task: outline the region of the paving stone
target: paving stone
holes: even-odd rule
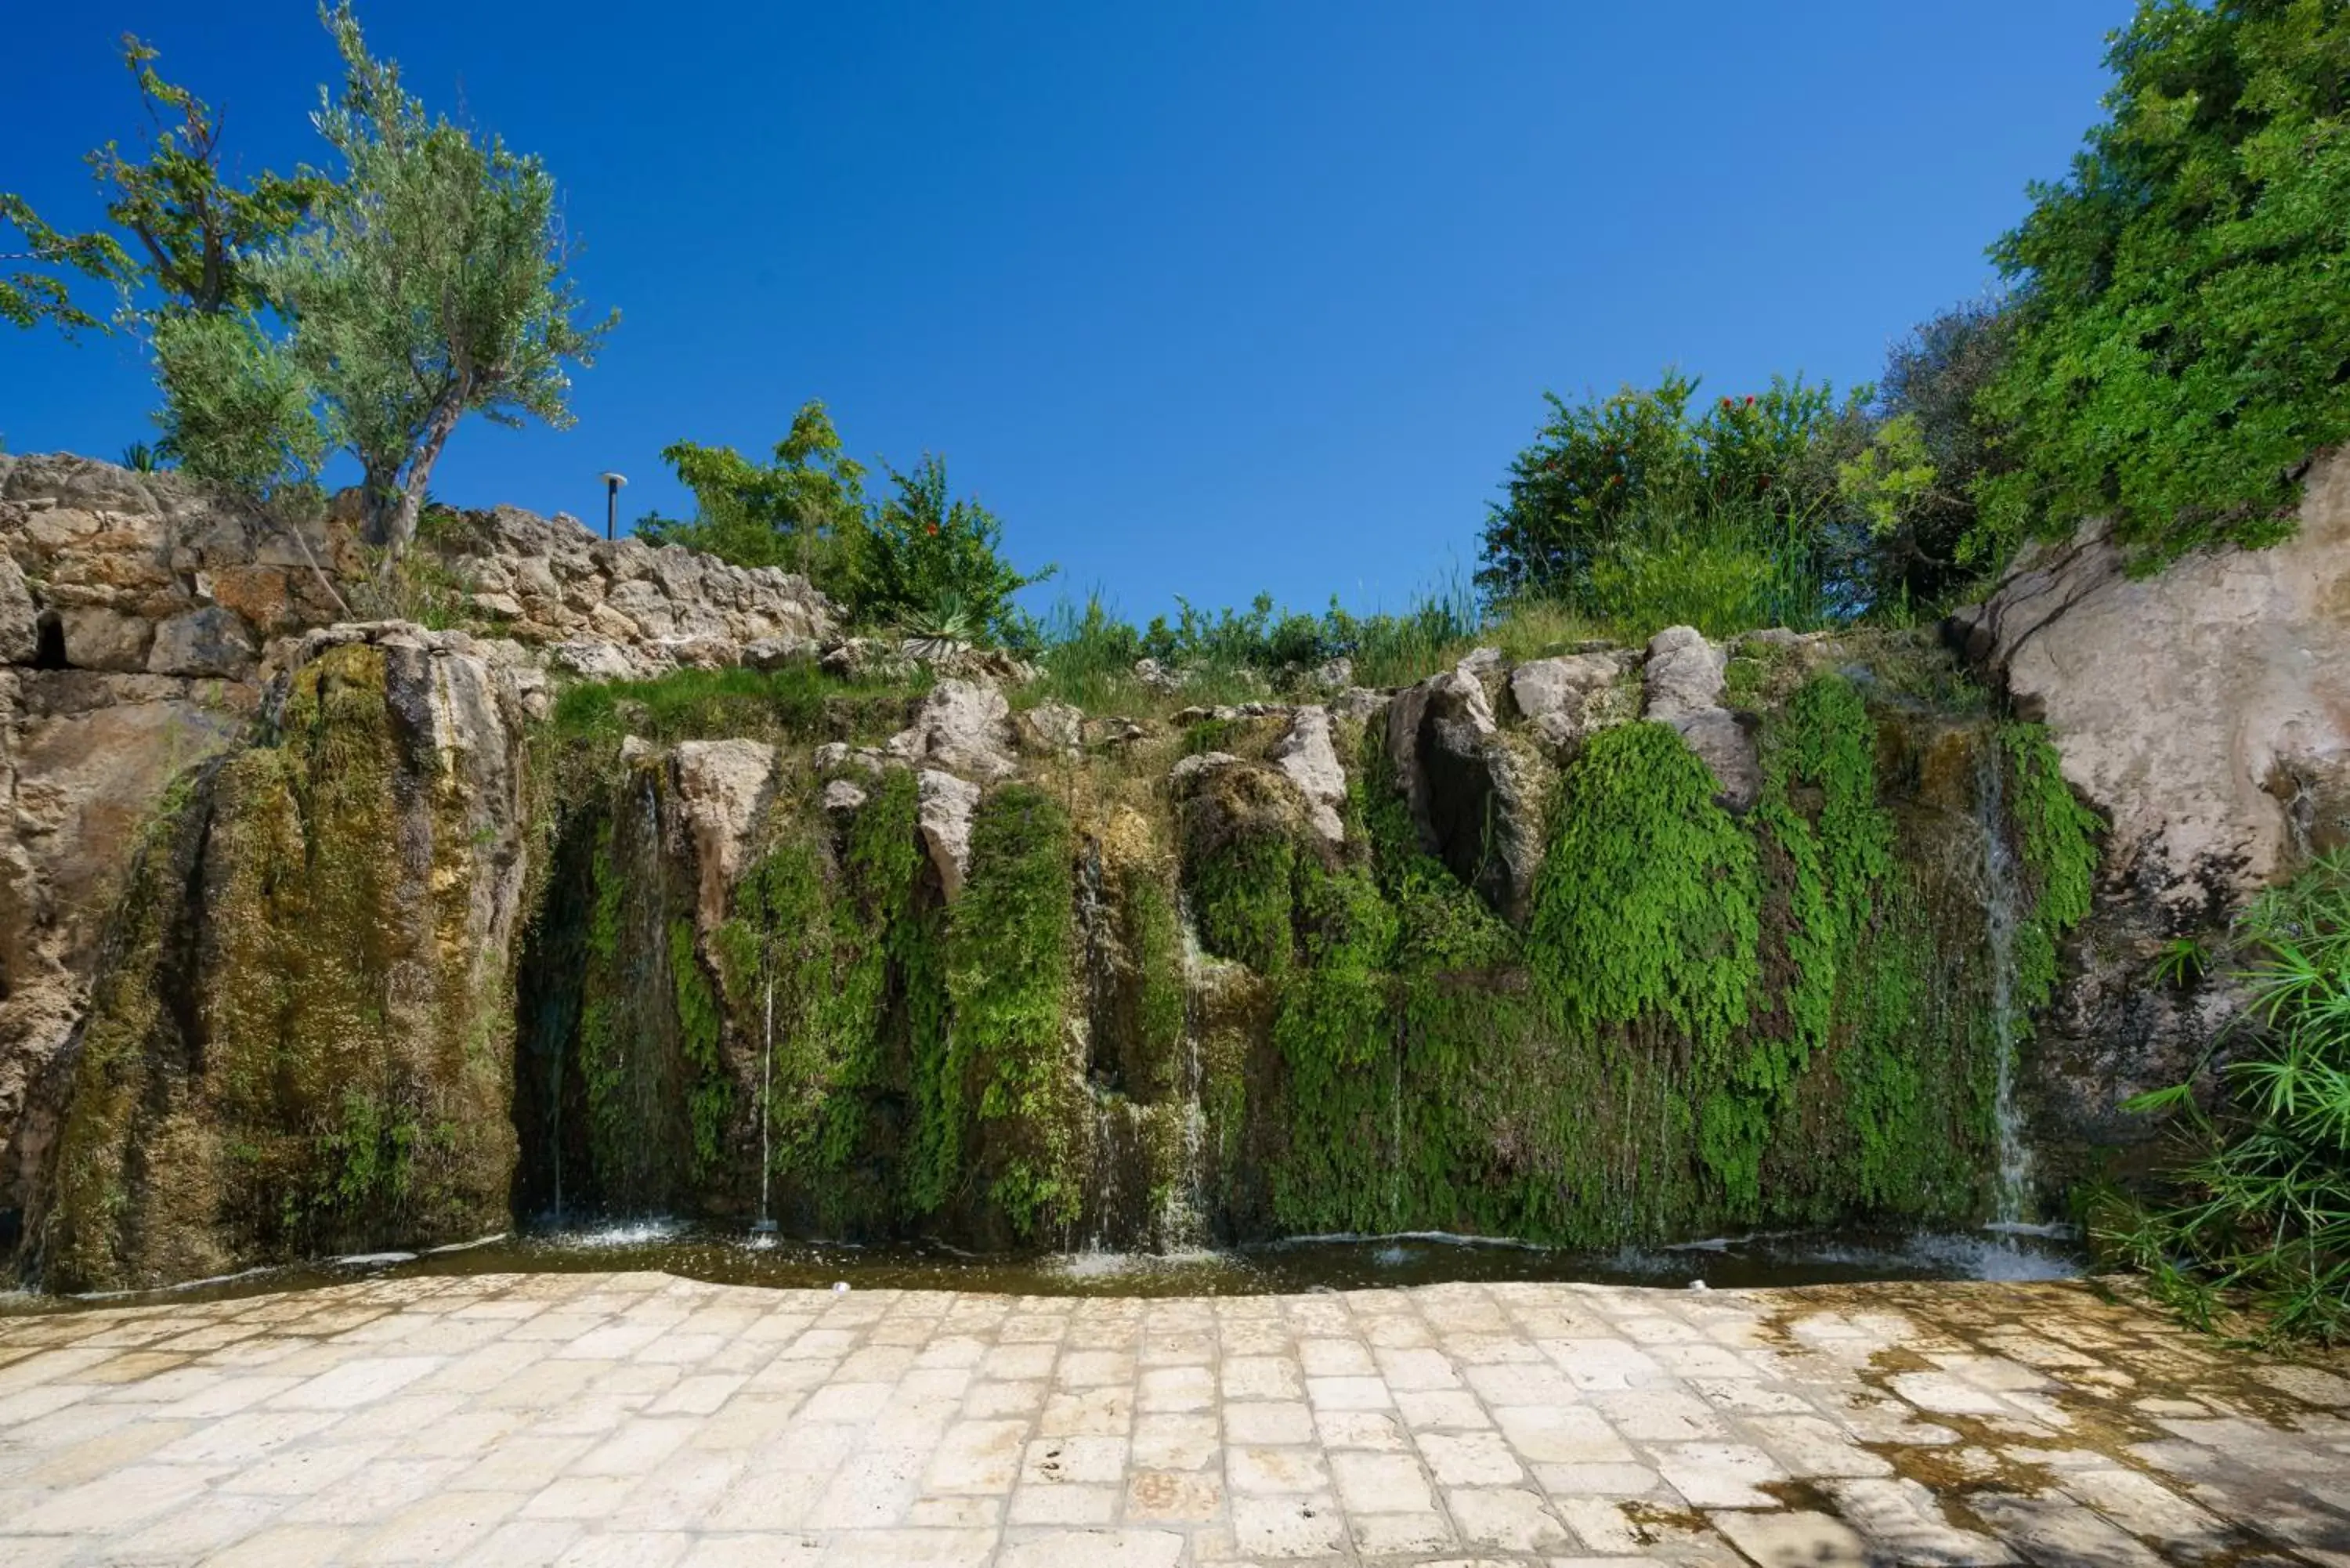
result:
[[[677,1564],[1415,1563],[1956,1563],[2301,1560],[2350,1565],[2350,1382],[2338,1360],[2245,1358],[2072,1285],[1877,1286],[1782,1295],[1515,1284],[1188,1301],[1014,1299],[942,1293],[759,1291],[639,1275],[385,1280],[282,1296],[0,1317],[0,1563],[60,1563]],[[1963,1511],[1904,1473],[1967,1489]]]

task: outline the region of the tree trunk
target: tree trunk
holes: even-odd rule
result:
[[[400,487],[387,523],[385,542],[395,558],[404,555],[414,539],[426,494],[431,472],[462,413],[462,401],[452,393],[437,403],[429,417],[423,441],[409,465],[407,476]]]

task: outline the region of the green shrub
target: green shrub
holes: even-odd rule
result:
[[[841,455],[842,444],[821,400],[804,403],[767,463],[754,463],[730,447],[707,447],[683,440],[664,448],[660,455],[695,495],[696,515],[689,521],[649,514],[635,524],[638,536],[656,545],[673,544],[702,550],[743,566],[782,566],[802,574],[827,591],[837,590],[864,517],[863,466]]]
[[[955,640],[989,640],[1009,648],[1032,648],[1038,639],[1033,620],[1012,601],[1015,592],[1053,576],[1055,566],[1023,574],[1001,554],[1002,522],[974,498],[951,497],[944,459],[926,454],[910,473],[889,470],[896,493],[869,514],[847,564],[841,589],[852,615],[862,623],[939,634],[951,622]]]

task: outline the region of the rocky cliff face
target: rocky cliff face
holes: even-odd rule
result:
[[[175,776],[248,738],[261,706],[272,643],[351,618],[372,602],[368,562],[340,513],[296,524],[223,502],[168,473],[143,474],[70,455],[0,456],[0,1236],[11,1230],[55,1132],[58,1087],[49,1072],[85,1014],[101,934],[124,886],[131,846]],[[527,711],[544,715],[549,670],[647,676],[690,664],[732,664],[835,643],[832,608],[803,579],[775,571],[742,571],[682,550],[595,539],[577,525],[505,509],[438,519],[435,569],[455,585],[460,610],[523,651],[508,662]]]
[[[2112,1144],[2145,1136],[2146,1122],[2115,1113],[2125,1097],[2189,1075],[2234,1004],[2223,986],[2158,981],[2155,965],[2174,940],[2212,942],[2243,897],[2295,868],[2314,851],[2350,841],[2350,458],[2335,453],[2312,468],[2295,536],[2266,551],[2224,550],[2179,561],[2154,577],[2135,577],[2101,525],[2025,556],[1990,600],[1954,618],[1948,632],[2005,691],[2017,713],[2044,722],[2063,757],[2064,778],[2110,821],[2095,913],[2071,950],[2042,1061],[2043,1121],[2052,1144]]]
[[[996,656],[917,666],[897,647],[844,640],[807,585],[504,511],[437,520],[433,558],[481,635],[357,621],[366,566],[331,519],[302,535],[105,465],[41,458],[0,469],[0,1136],[37,1262],[60,1286],[157,1282],[276,1257],[456,1239],[551,1210],[770,1215],[798,1231],[1009,1244],[1176,1245],[1306,1231],[1446,1228],[1599,1245],[1737,1226],[1981,1216],[2027,1108],[2060,1179],[2086,1147],[2131,1137],[2117,1098],[2181,1071],[2229,999],[2150,981],[2149,960],[2314,847],[2344,835],[2350,472],[2321,467],[2300,538],[2263,556],[2216,556],[2138,582],[2095,535],[2038,557],[1953,629],[2033,722],[2010,719],[1940,651],[1896,633],[1709,640],[1688,628],[1512,665],[1488,649],[1398,692],[1315,671],[1301,700],[1091,716],[1022,691],[1028,672]]]
[[[66,1289],[148,1285],[315,1252],[454,1241],[504,1229],[513,1166],[511,945],[525,886],[525,712],[512,649],[395,624],[311,633],[288,651],[267,695],[267,739],[183,775],[132,846],[127,891],[100,956],[88,1018],[58,1065],[69,1079],[60,1124],[27,1220],[49,1283]]]

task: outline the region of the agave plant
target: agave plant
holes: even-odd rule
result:
[[[2213,1116],[2198,1108],[2189,1084],[2157,1090],[2129,1102],[2133,1109],[2178,1114],[2195,1144],[2195,1155],[2177,1174],[2173,1200],[2152,1208],[2108,1193],[2092,1227],[2101,1242],[2147,1273],[2156,1293],[2200,1325],[2213,1326],[2240,1306],[2251,1309],[2257,1339],[2350,1340],[2350,850],[2337,850],[2249,905],[2237,922],[2238,977],[2250,999],[2238,1027],[2251,1036],[2221,1072],[2228,1104]]]
[[[164,456],[158,449],[143,441],[135,441],[126,446],[121,454],[121,466],[139,472],[156,472],[164,466]]]
[[[943,592],[928,607],[909,611],[899,616],[897,628],[903,651],[910,657],[926,662],[938,662],[970,649],[977,641],[983,628],[961,595],[950,589]]]

